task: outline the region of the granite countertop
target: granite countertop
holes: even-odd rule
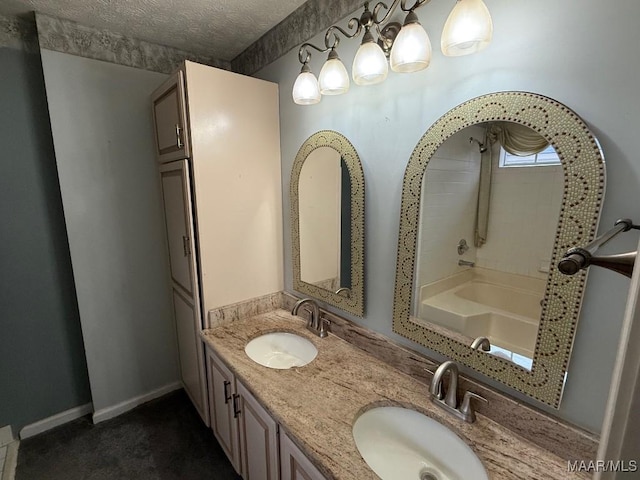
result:
[[[432,403],[426,386],[334,335],[321,339],[305,329],[305,322],[284,310],[274,311],[213,328],[202,333],[204,340],[232,370],[240,382],[251,392],[277,422],[285,429],[292,439],[327,478],[364,480],[378,478],[360,456],[352,436],[352,424],[361,413],[374,406],[395,405],[415,409],[447,426],[467,442],[481,460],[492,480],[565,479],[590,478],[587,474],[571,473],[567,471],[567,462],[551,453],[525,440],[493,421],[479,414],[475,423],[469,424],[457,419]],[[287,370],[270,369],[253,362],[244,352],[245,343],[258,336],[273,331],[288,331],[307,338],[316,345],[318,352],[317,358],[306,366]]]

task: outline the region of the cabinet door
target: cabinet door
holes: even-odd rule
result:
[[[241,383],[237,381],[237,388],[240,399],[240,410],[239,423],[242,465],[242,477],[246,480],[278,480],[279,476],[278,435],[277,424]]]
[[[182,292],[173,288],[174,317],[175,317],[181,375],[184,388],[204,422],[208,425],[208,418],[206,388],[206,378],[204,370],[204,347],[199,335],[199,307],[193,304],[192,299],[184,296]]]
[[[240,449],[237,418],[239,414],[239,396],[236,392],[235,380],[232,373],[217,357],[211,350],[207,349],[207,360],[209,400],[211,427],[219,443],[236,471],[240,473]]]
[[[197,295],[197,271],[194,253],[195,249],[193,234],[194,229],[191,198],[189,169],[187,160],[181,160],[161,166],[160,170],[164,209],[166,231],[169,249],[170,264],[172,281],[185,291],[186,295],[195,299]]]
[[[152,95],[154,125],[155,129],[156,151],[157,157],[160,162],[164,162],[189,157],[189,138],[186,118],[186,107],[183,71],[178,71],[167,79]]]
[[[296,445],[292,441],[283,429],[280,427],[280,452],[281,480],[326,480],[317,468],[313,465]]]

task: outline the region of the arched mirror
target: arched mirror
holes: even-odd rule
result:
[[[347,138],[336,132],[327,130],[315,133],[304,142],[295,159],[291,176],[290,190],[292,225],[293,270],[294,288],[299,291],[361,317],[364,312],[364,267],[364,175],[357,152]]]
[[[567,248],[588,243],[595,235],[604,193],[604,162],[598,143],[585,124],[572,110],[549,98],[525,92],[502,92],[472,99],[445,114],[426,132],[412,153],[404,178],[393,318],[394,331],[547,404],[559,407],[587,273],[569,277],[562,275],[555,266]]]

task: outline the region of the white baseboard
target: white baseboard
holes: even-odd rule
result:
[[[162,396],[166,394],[179,389],[183,387],[181,382],[176,382],[167,385],[143,395],[127,400],[116,405],[95,411],[93,415],[93,420],[94,424],[102,422],[118,416],[142,404]]]
[[[13,442],[14,438],[13,439],[12,429],[10,425],[8,425],[1,428],[0,429],[0,447],[7,445],[12,442]]]
[[[93,411],[93,407],[91,403],[87,403],[87,404],[76,407],[47,418],[26,426],[21,429],[20,434],[20,439],[23,440],[34,436],[81,417],[90,413]]]
[[[15,473],[17,465],[17,460],[19,444],[19,441],[15,440],[7,446],[7,452],[6,457],[4,460],[4,466],[2,471],[0,475],[1,480],[15,480]]]

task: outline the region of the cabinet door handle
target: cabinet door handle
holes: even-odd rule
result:
[[[176,124],[175,127],[177,142],[177,147],[178,149],[182,149],[184,145],[181,138],[182,129],[179,124]]]
[[[184,236],[182,237],[183,241],[183,247],[184,255],[185,257],[189,255],[191,253],[191,249],[190,245],[189,238],[188,236]]]
[[[240,410],[239,401],[240,395],[238,394],[233,394],[233,404],[234,418],[238,418],[241,412]]]
[[[231,382],[229,381],[224,381],[224,392],[225,404],[229,404],[228,403],[231,399],[231,395],[229,394],[228,387],[230,386]]]

